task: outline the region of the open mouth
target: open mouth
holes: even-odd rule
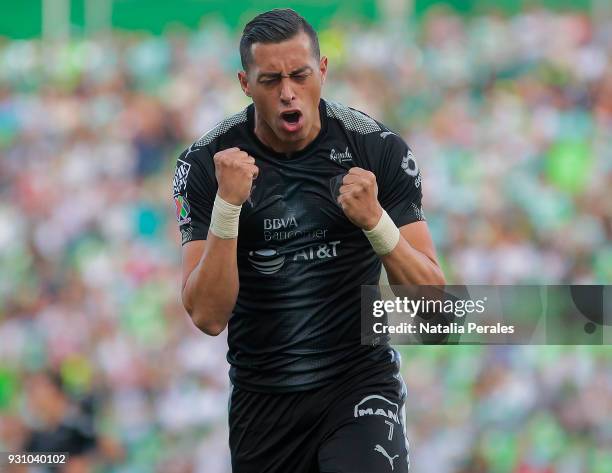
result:
[[[297,111],[291,111],[289,112],[284,112],[281,114],[281,118],[285,121],[290,124],[294,124],[298,123],[301,116],[301,112]]]
[[[299,110],[293,110],[291,111],[287,111],[280,114],[281,121],[281,125],[285,132],[290,133],[294,133],[298,131],[302,128],[303,123],[302,114]]]

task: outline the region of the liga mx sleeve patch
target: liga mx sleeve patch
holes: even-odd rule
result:
[[[190,213],[190,207],[188,202],[187,197],[179,194],[174,197],[174,199],[176,210],[176,215],[177,221],[179,225],[183,225],[191,222]]]
[[[207,237],[214,200],[217,189],[216,182],[214,178],[214,165],[211,157],[206,149],[195,149],[189,148],[180,155],[176,162],[176,166],[172,181],[173,202],[175,210],[175,215],[181,235],[181,245],[193,240],[203,240]]]
[[[190,207],[186,193],[188,175],[191,168],[191,164],[178,158],[174,177],[173,180],[173,192],[176,214],[176,218],[179,225],[183,225],[191,222],[190,213]]]

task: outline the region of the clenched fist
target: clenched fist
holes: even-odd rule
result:
[[[375,175],[371,172],[358,167],[353,167],[349,171],[343,178],[342,185],[339,190],[340,195],[337,200],[348,219],[358,227],[364,230],[370,230],[375,227],[382,215],[383,210],[378,201],[377,196],[378,189]]]
[[[255,159],[243,151],[238,148],[234,147],[216,153],[213,158],[215,167],[215,173],[218,184],[218,195],[227,202],[234,205],[242,205],[249,197],[253,180],[257,178],[259,170],[255,163]]]

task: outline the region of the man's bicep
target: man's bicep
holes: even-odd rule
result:
[[[182,288],[181,292],[183,295],[186,284],[189,277],[199,263],[205,250],[206,240],[194,240],[186,243],[182,246]]]
[[[410,245],[418,251],[424,254],[435,264],[439,266],[434,244],[426,221],[417,221],[412,223],[407,224],[400,227],[400,234]]]

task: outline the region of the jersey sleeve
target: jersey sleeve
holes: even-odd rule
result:
[[[387,131],[380,134],[380,140],[377,144],[379,157],[376,175],[380,203],[398,227],[418,221],[425,220],[422,204],[421,172],[410,148],[402,138],[391,132]]]
[[[207,236],[217,187],[212,160],[205,148],[194,150],[186,150],[178,157],[173,182],[173,197],[176,213],[176,217],[181,235],[181,245],[193,240],[205,240]]]

